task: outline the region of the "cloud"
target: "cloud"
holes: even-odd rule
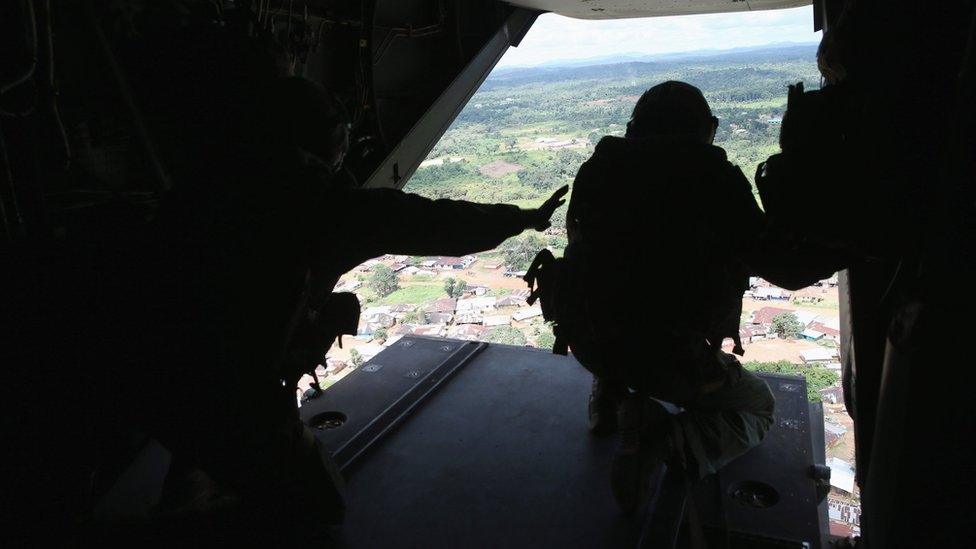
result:
[[[608,20],[587,20],[573,19],[553,14],[545,14],[539,17],[518,48],[510,48],[498,65],[533,65],[553,60],[576,59],[627,53],[653,54],[682,52],[706,49],[723,49],[786,42],[811,42],[819,40],[819,34],[812,30],[812,8],[808,6],[794,9],[687,16]]]

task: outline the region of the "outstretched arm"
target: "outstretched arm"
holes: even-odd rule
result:
[[[367,259],[388,253],[410,255],[463,255],[494,248],[506,239],[528,229],[544,230],[549,227],[549,218],[562,203],[569,187],[563,187],[556,192],[538,209],[526,209],[504,204],[484,204],[446,199],[434,200],[392,189],[378,189],[335,191],[328,194],[324,207],[326,211],[321,223],[315,225],[322,236],[318,251],[328,256],[329,262],[347,270]]]

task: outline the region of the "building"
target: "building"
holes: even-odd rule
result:
[[[788,309],[777,307],[767,306],[753,311],[751,318],[751,324],[770,327],[774,319],[779,316],[786,313],[792,313],[803,328],[807,328],[813,322],[818,318],[818,314],[812,312],[800,310]]]
[[[417,324],[401,323],[392,328],[388,333],[389,336],[399,336],[408,335],[412,334],[413,329],[419,325]]]
[[[513,307],[520,307],[526,305],[526,301],[525,298],[512,295],[507,295],[496,300],[495,305],[496,308]]]
[[[531,291],[527,288],[522,288],[513,290],[508,294],[504,297],[510,297],[518,299],[524,301],[528,299],[531,293]]]
[[[482,311],[478,310],[467,310],[463,311],[459,310],[455,316],[454,321],[455,325],[468,324],[483,324],[484,315]]]
[[[406,314],[410,313],[416,310],[417,307],[415,305],[407,304],[400,304],[391,306],[388,314],[392,315],[398,321],[403,319]]]
[[[424,309],[424,313],[448,313],[452,314],[455,312],[457,304],[457,300],[453,298],[441,298],[427,305]]]
[[[800,324],[805,327],[809,327],[812,323],[818,319],[820,315],[818,313],[801,310],[795,310],[791,311],[796,317]]]
[[[818,331],[811,328],[806,328],[799,334],[802,339],[810,341],[817,341],[824,338],[824,334]]]
[[[484,296],[480,297],[468,297],[458,299],[456,303],[456,311],[459,313],[467,311],[483,311],[496,308],[495,307],[496,298],[489,296]]]
[[[796,313],[792,310],[775,307],[763,307],[752,312],[751,323],[755,325],[770,326],[774,318],[782,314],[791,312]]]
[[[411,327],[409,333],[413,335],[435,337],[444,337],[446,333],[446,329],[445,325],[439,324],[428,324],[426,325],[418,325]]]
[[[828,508],[829,530],[832,536],[846,537],[855,536],[860,534],[860,523],[861,509],[859,504],[841,497],[828,497]]]
[[[476,324],[465,324],[448,328],[447,337],[472,341],[482,341],[487,335],[489,328]]]
[[[484,315],[482,324],[486,327],[491,327],[509,325],[510,321],[509,315],[502,314],[500,315]]]
[[[435,271],[427,269],[419,268],[415,266],[407,266],[399,273],[403,276],[414,277],[434,277],[438,275]]]
[[[844,395],[843,388],[839,386],[833,386],[820,390],[821,399],[825,402],[832,404],[844,404]]]
[[[768,331],[768,326],[750,324],[741,326],[740,331],[740,336],[743,342],[752,342],[767,339]],[[744,338],[743,334],[748,334],[748,339]]]
[[[768,286],[766,287],[758,287],[752,291],[753,299],[767,301],[767,300],[784,301],[789,301],[791,295],[790,291],[775,287]]]
[[[437,312],[433,313],[425,313],[425,319],[428,324],[450,324],[454,317],[454,313],[442,313]]]
[[[800,357],[804,364],[819,364],[824,365],[836,361],[837,353],[835,349],[819,347],[817,348],[804,350],[800,352]]]
[[[368,328],[374,331],[379,328],[387,328],[391,327],[395,324],[396,320],[393,315],[386,313],[374,313],[364,317],[363,319]]]
[[[348,365],[346,361],[345,361],[330,357],[326,359],[326,366],[324,374],[320,374],[318,369],[316,369],[316,373],[321,376],[330,375],[334,375],[344,370]]]
[[[521,309],[512,314],[512,319],[519,322],[524,321],[531,318],[537,317],[542,315],[541,307],[533,306],[535,307],[530,307]]]
[[[815,286],[809,287],[794,291],[792,296],[792,300],[794,303],[807,304],[815,304],[824,301],[826,294],[826,290]]]
[[[831,487],[839,491],[844,494],[853,494],[855,485],[855,475],[853,466],[849,463],[836,457],[832,457],[827,460],[827,464],[831,471],[830,479]]]
[[[444,334],[447,333],[447,326],[440,324],[397,324],[396,328],[390,331],[390,336],[420,335],[434,337],[444,337]]]
[[[850,538],[859,535],[860,530],[855,528],[848,524],[830,519],[829,524],[829,535],[840,538]]]
[[[847,428],[828,419],[824,421],[825,443],[829,447],[841,439],[847,432]]]
[[[815,321],[808,326],[809,329],[822,333],[825,338],[836,343],[840,343],[840,330],[829,326],[823,322]]]
[[[433,257],[422,264],[440,270],[460,270],[467,269],[476,261],[476,257],[472,255],[462,257],[442,256]]]

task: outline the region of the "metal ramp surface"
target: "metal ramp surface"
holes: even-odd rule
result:
[[[344,530],[348,547],[635,547],[641,527],[639,520],[621,516],[610,494],[608,475],[616,438],[597,439],[587,433],[586,409],[591,377],[575,360],[535,349],[423,337],[406,337],[390,347],[301,408],[303,419],[315,427],[316,436],[334,453],[347,478],[348,513]],[[819,543],[813,482],[804,476],[813,452],[803,382],[787,378],[787,393],[773,389],[779,400],[800,397],[795,403],[781,402],[779,408],[793,415],[779,420],[767,440],[779,444],[764,445],[729,465],[729,482],[719,478],[703,485],[699,493],[704,526],[743,530],[748,539],[769,540],[785,528],[798,528],[795,536],[769,547],[816,547]],[[780,504],[764,509],[737,504],[720,492],[745,475],[777,487]],[[777,511],[783,508],[795,516],[792,521]]]

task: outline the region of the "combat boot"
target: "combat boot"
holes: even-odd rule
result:
[[[589,398],[588,413],[588,423],[589,429],[594,435],[603,436],[611,434],[617,430],[617,412],[618,402],[624,392],[621,388],[598,377],[594,376]]]
[[[654,400],[635,393],[628,393],[621,401],[617,411],[617,423],[620,436],[620,441],[611,465],[611,490],[618,505],[625,514],[633,514],[650,490],[649,481],[671,455],[672,444],[667,422],[668,412]]]
[[[624,513],[631,514],[636,510],[640,499],[639,480],[641,468],[640,459],[642,408],[641,398],[637,393],[627,392],[620,401],[617,407],[616,422],[620,437],[619,443],[611,464],[611,487],[614,498],[621,509]]]

